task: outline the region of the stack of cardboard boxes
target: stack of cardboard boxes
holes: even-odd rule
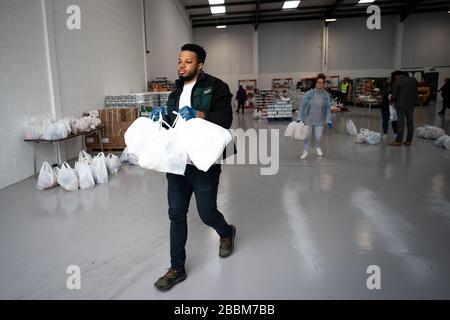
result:
[[[102,131],[102,144],[105,149],[123,149],[126,147],[125,142],[124,135],[130,126],[139,116],[139,110],[136,106],[132,108],[111,108],[98,110],[100,119],[105,127]],[[86,146],[89,151],[97,151],[100,147],[100,142],[97,136],[93,136],[86,138]]]

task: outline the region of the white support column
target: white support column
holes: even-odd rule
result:
[[[143,0],[141,1],[142,21],[143,42],[143,49],[144,69],[144,76],[145,80],[144,91],[145,93],[147,91],[148,81],[147,58],[147,38],[146,40],[147,33],[145,20],[146,18],[145,6],[146,7],[144,2],[147,0]]]
[[[257,85],[258,87],[260,86],[259,79],[259,31],[257,30],[253,32],[253,72],[255,75],[257,81]]]
[[[328,70],[329,47],[329,29],[328,25],[324,24],[323,30],[323,34],[322,53],[322,73],[327,74]]]
[[[56,54],[55,37],[53,17],[53,0],[41,0],[42,15],[44,31],[44,37],[46,57],[46,63],[48,76],[49,94],[52,116],[57,118],[62,116],[62,110],[57,65]]]
[[[393,60],[393,68],[396,70],[400,69],[402,66],[403,43],[404,25],[404,23],[400,22],[400,18],[401,17],[397,16],[397,21],[395,27],[394,41]]]

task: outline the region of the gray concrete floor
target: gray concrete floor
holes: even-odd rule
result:
[[[153,288],[154,281],[164,273],[169,265],[169,248],[166,191],[167,184],[163,175],[127,165],[105,185],[97,186],[92,190],[69,193],[59,188],[43,192],[35,191],[35,179],[29,179],[0,191],[0,299],[303,299],[404,299],[409,298],[450,299],[450,172],[449,167],[450,151],[436,148],[431,141],[415,139],[412,147],[392,148],[383,141],[379,146],[357,145],[345,132],[344,120],[350,116],[359,127],[368,127],[375,130],[380,128],[380,113],[377,109],[369,111],[358,108],[350,113],[333,115],[336,128],[327,131],[323,141],[324,159],[319,159],[314,155],[306,161],[300,161],[301,143],[285,139],[282,134],[287,123],[268,124],[252,120],[250,114],[235,116],[234,127],[249,128],[280,128],[280,170],[276,176],[261,176],[259,166],[225,166],[222,174],[218,204],[226,219],[237,226],[236,248],[233,257],[223,260],[218,257],[218,236],[200,221],[193,200],[189,218],[188,260],[187,265],[188,279],[167,293],[160,293]],[[446,118],[436,116],[436,105],[416,109],[416,124],[434,123],[449,130],[450,112]],[[66,267],[77,264],[81,269],[81,290],[70,291],[66,287]],[[375,264],[381,269],[381,290],[368,290],[366,268]]]

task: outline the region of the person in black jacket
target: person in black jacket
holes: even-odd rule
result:
[[[168,272],[155,283],[155,287],[160,290],[165,291],[187,278],[185,267],[186,254],[185,249],[187,238],[187,214],[191,197],[195,193],[198,212],[203,222],[214,229],[220,237],[219,256],[223,258],[229,257],[233,252],[236,227],[228,224],[223,215],[217,208],[217,197],[221,168],[220,164],[213,165],[208,172],[199,171],[194,165],[188,164],[184,176],[167,173],[170,228],[170,244],[171,266]],[[231,104],[232,97],[228,85],[219,79],[202,72],[206,57],[206,53],[203,48],[195,44],[186,44],[181,48],[178,65],[179,80],[176,81],[176,90],[170,94],[167,105],[166,121],[172,125],[176,117],[174,110],[187,121],[193,118],[202,118],[226,129],[231,127],[233,116]],[[155,121],[159,115],[155,113]]]
[[[443,98],[443,105],[442,110],[437,114],[441,115],[445,115],[445,112],[447,108],[450,108],[450,78],[446,78],[443,86],[436,92],[442,92],[441,94]]]

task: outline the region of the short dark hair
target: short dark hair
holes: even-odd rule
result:
[[[204,63],[205,62],[207,53],[206,52],[204,48],[196,44],[186,44],[182,46],[181,51],[190,51],[195,53],[199,62],[202,63]]]
[[[326,75],[322,73],[319,73],[317,76],[317,81],[319,79],[323,79],[325,83],[326,79]]]

